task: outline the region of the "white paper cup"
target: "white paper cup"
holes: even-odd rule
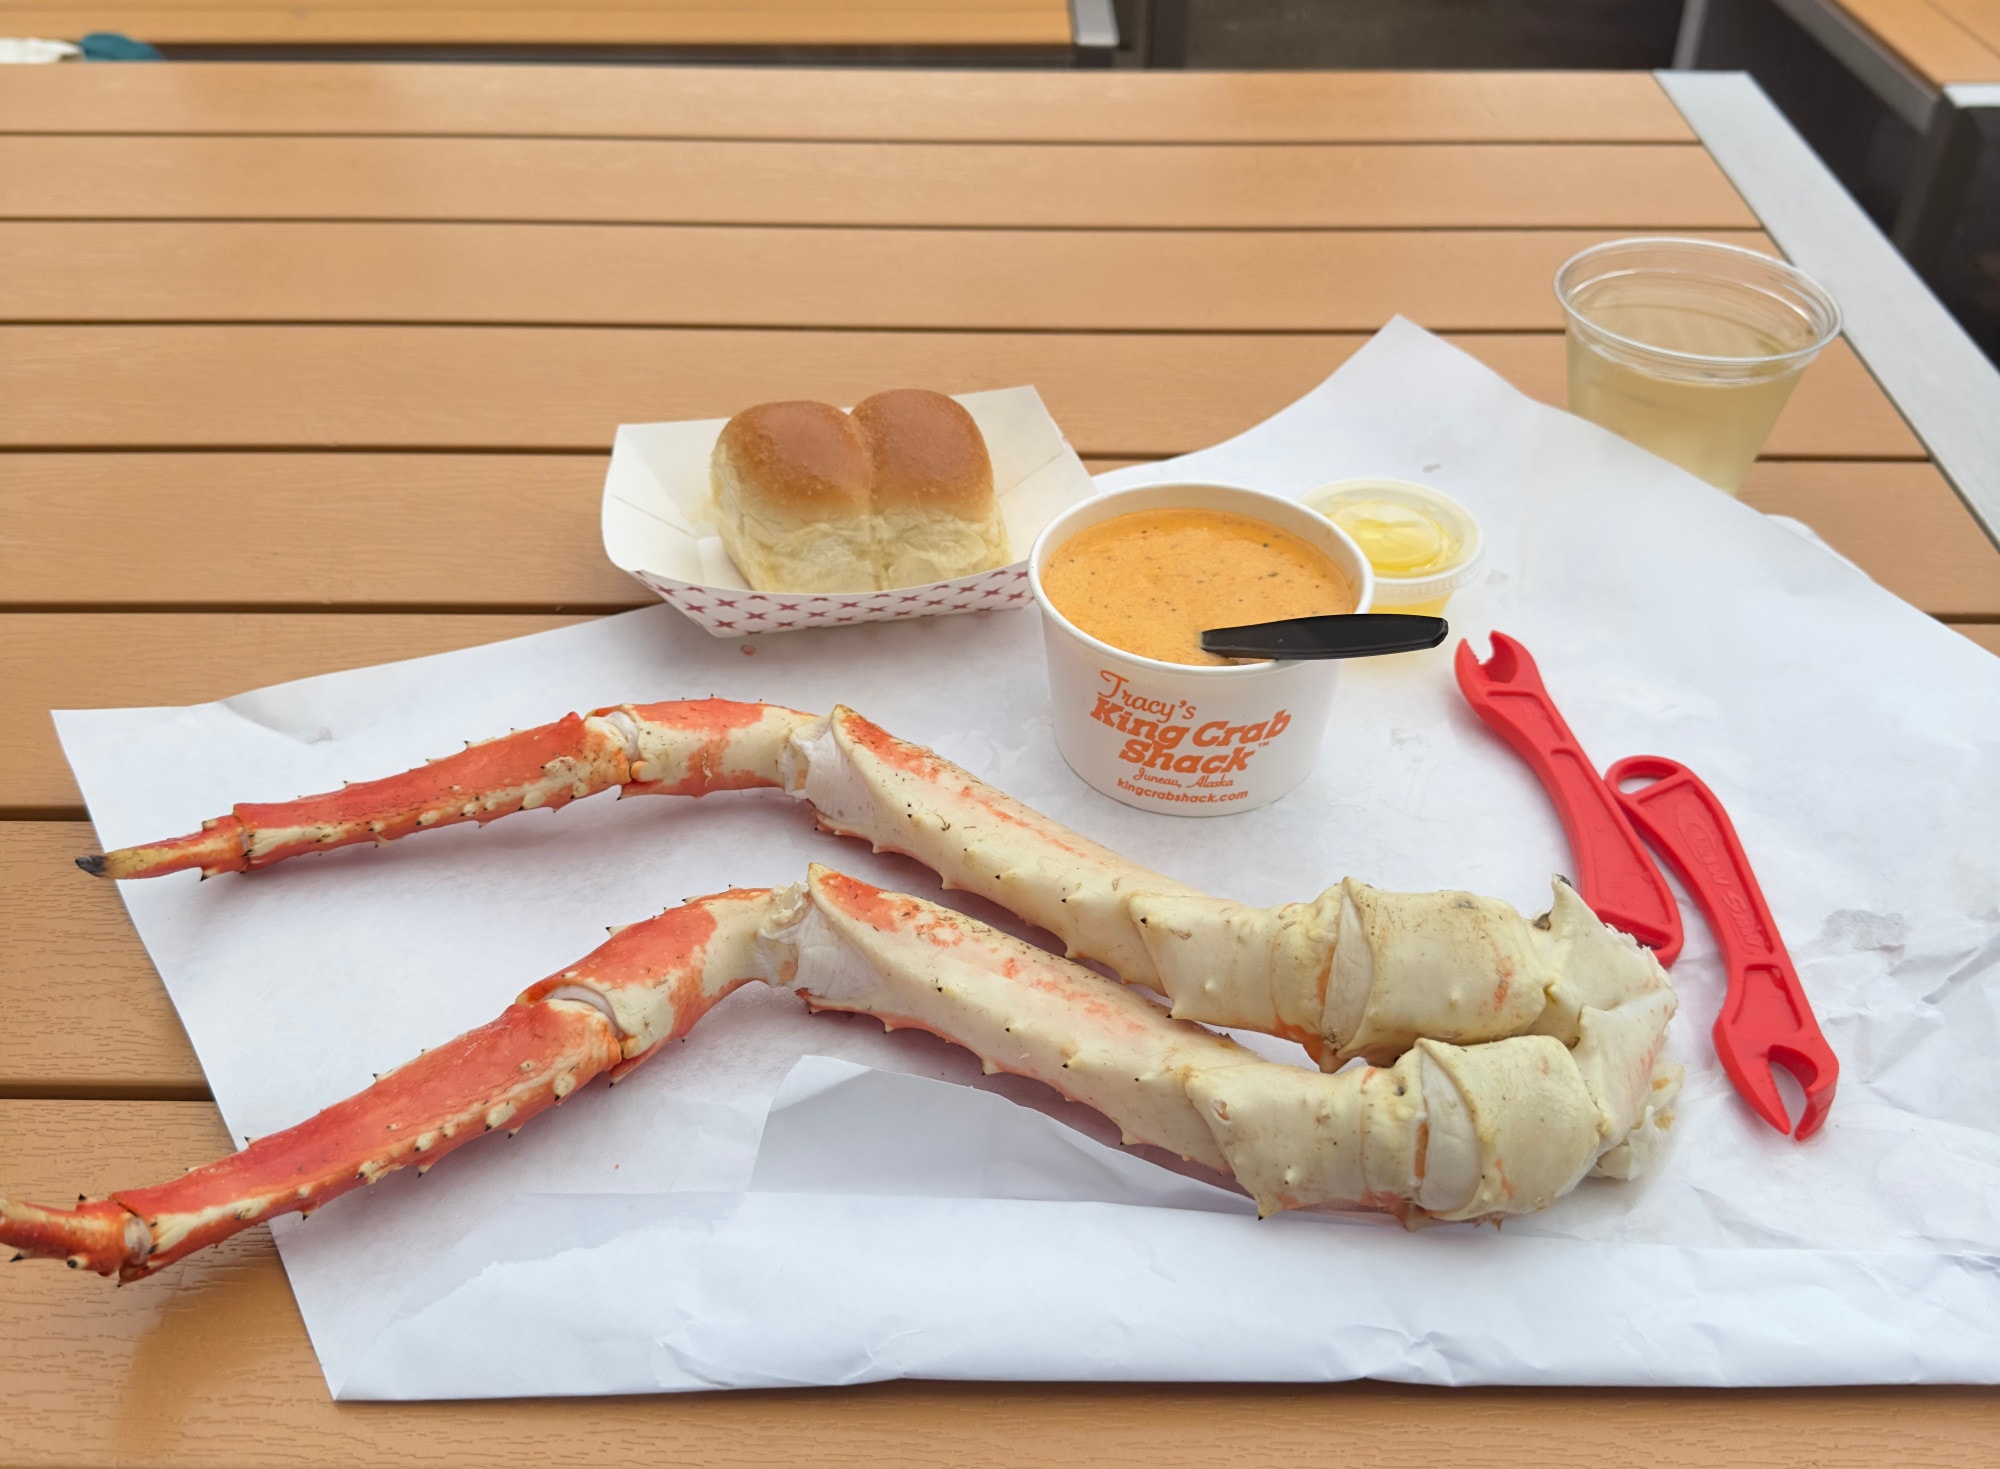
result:
[[[1102,495],[1068,510],[1043,529],[1029,557],[1030,583],[1042,615],[1056,745],[1069,766],[1092,788],[1135,808],[1183,816],[1214,816],[1255,809],[1283,796],[1306,778],[1319,756],[1339,674],[1339,660],[1288,661],[1227,665],[1183,665],[1129,654],[1082,632],[1050,603],[1041,576],[1051,554],[1078,532],[1119,515],[1153,509],[1213,510],[1256,518],[1292,533],[1326,554],[1353,585],[1357,611],[1369,611],[1373,594],[1373,570],[1352,539],[1323,517],[1279,496],[1219,484],[1172,484]]]

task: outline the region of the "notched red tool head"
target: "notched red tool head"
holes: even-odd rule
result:
[[[1481,663],[1468,640],[1462,640],[1455,655],[1455,671],[1462,690],[1470,696],[1468,683],[1512,685],[1517,683],[1540,690],[1542,685],[1537,667],[1522,645],[1504,633],[1493,631],[1489,636],[1492,652],[1488,659]]]
[[[1729,986],[1712,1031],[1715,1048],[1727,1075],[1756,1115],[1773,1127],[1801,1141],[1817,1132],[1829,1112],[1838,1079],[1838,1062],[1820,1030],[1741,843],[1717,796],[1684,766],[1660,756],[1634,756],[1613,764],[1604,779],[1632,824],[1670,862],[1703,911],[1717,940]],[[1804,1092],[1804,1107],[1795,1125],[1790,1117],[1772,1067],[1787,1070]]]

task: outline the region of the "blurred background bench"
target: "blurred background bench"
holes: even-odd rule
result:
[[[2000,146],[2000,0],[1685,0],[1674,66],[1750,71],[1986,350],[2000,359]]]

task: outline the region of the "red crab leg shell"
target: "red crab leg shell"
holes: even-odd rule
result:
[[[256,869],[305,853],[358,843],[393,841],[425,827],[488,821],[532,806],[558,807],[623,782],[628,777],[624,743],[614,731],[572,713],[558,722],[477,744],[400,775],[347,785],[342,790],[283,803],[237,805],[232,812],[245,831],[247,867]]]
[[[617,1031],[600,1011],[578,1002],[559,1001],[510,1007],[499,1018],[420,1056],[361,1093],[290,1129],[257,1140],[240,1152],[194,1170],[167,1184],[115,1193],[112,1198],[143,1220],[153,1236],[153,1251],[142,1261],[129,1262],[120,1274],[135,1279],[277,1214],[311,1210],[347,1191],[409,1164],[425,1164],[496,1127],[516,1128],[618,1061]]]
[[[759,928],[770,910],[773,893],[765,889],[729,891],[695,900],[645,921],[617,929],[604,944],[571,967],[532,986],[519,997],[525,1003],[555,998],[584,999],[611,1016],[621,1033],[623,1058],[611,1075],[615,1082],[665,1042],[683,1037],[708,1010],[741,985],[761,976],[764,966],[758,950]]]
[[[710,699],[610,707],[483,742],[404,773],[286,802],[241,804],[189,836],[77,859],[84,871],[111,878],[153,877],[197,867],[206,874],[262,868],[294,856],[360,843],[392,841],[430,827],[490,821],[523,809],[555,808],[615,786],[640,794],[702,795],[710,791],[782,784],[778,758],[788,735],[813,717],[775,706]]]
[[[78,866],[93,875],[116,879],[157,876],[189,869],[199,869],[204,877],[245,870],[246,860],[242,823],[232,815],[207,820],[200,830],[189,835],[99,855],[82,856],[75,859]]]
[[[197,1168],[168,1184],[119,1192],[71,1211],[0,1203],[0,1244],[31,1254],[76,1257],[96,1271],[133,1280],[278,1214],[304,1211],[411,1162],[425,1163],[497,1125],[515,1127],[618,1060],[616,1027],[595,1007],[571,1001],[512,1006],[500,1018],[424,1054],[364,1091],[289,1129],[260,1138],[234,1155]]]
[[[241,1151],[161,1185],[124,1191],[68,1211],[0,1199],[0,1245],[134,1280],[257,1223],[288,1212],[309,1212],[328,1200],[412,1163],[424,1168],[459,1145],[499,1127],[512,1131],[601,1073],[628,1070],[662,1041],[684,1033],[720,999],[757,974],[754,940],[771,895],[761,890],[720,893],[623,929],[572,968],[538,983],[498,1018],[378,1078],[374,1085],[291,1128],[256,1140]],[[640,1030],[624,1029],[627,1014]]]
[[[0,1197],[0,1244],[14,1251],[13,1260],[32,1257],[66,1259],[71,1268],[87,1268],[104,1275],[116,1274],[130,1257],[134,1248],[145,1249],[145,1233],[142,1226],[135,1237],[130,1227],[136,1222],[126,1208],[109,1200],[81,1201],[75,1210],[49,1209]]]

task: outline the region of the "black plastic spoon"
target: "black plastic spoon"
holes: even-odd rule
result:
[[[1202,651],[1232,657],[1290,660],[1359,658],[1437,648],[1449,635],[1449,624],[1441,617],[1385,613],[1310,616],[1201,632]]]

